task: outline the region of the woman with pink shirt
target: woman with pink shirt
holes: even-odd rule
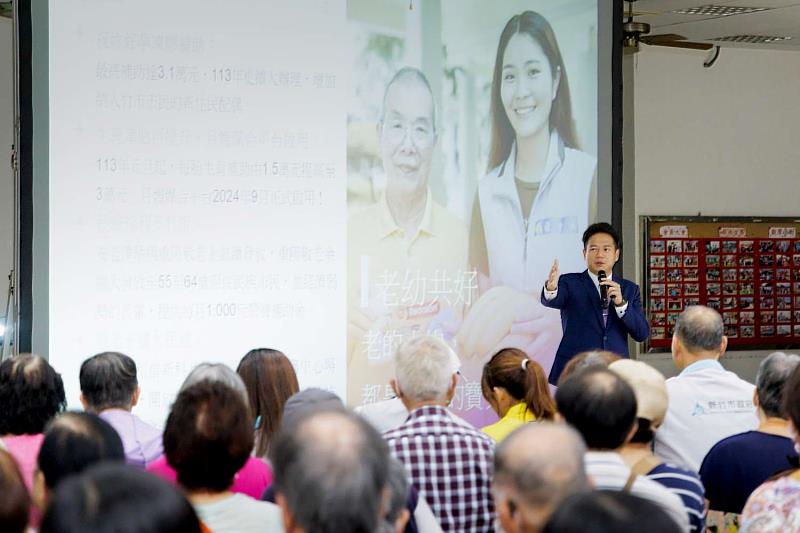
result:
[[[258,499],[272,482],[272,470],[264,461],[255,457],[250,457],[236,474],[230,492],[244,494]],[[247,405],[249,405],[247,392],[244,384],[239,376],[231,369],[223,364],[203,363],[194,368],[187,377],[181,387],[179,393],[197,383],[204,382],[217,382],[222,383],[233,389],[241,395]],[[148,465],[147,470],[172,483],[177,483],[177,477],[175,469],[168,462],[165,455]]]
[[[55,416],[66,408],[66,401],[62,378],[43,357],[30,354],[23,354],[3,361],[0,365],[0,448],[5,448],[16,461],[28,491],[30,492],[38,454],[44,437],[43,433],[46,426]],[[39,509],[31,508],[31,523],[35,525],[40,517]]]

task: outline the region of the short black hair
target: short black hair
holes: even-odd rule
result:
[[[164,451],[168,462],[176,471],[178,482],[189,491],[206,490],[213,492],[223,492],[231,486],[235,475],[245,464],[253,448],[254,432],[248,405],[241,393],[220,382],[201,381],[180,392],[169,414],[163,436]]]
[[[92,410],[97,411],[113,408],[129,408],[135,391],[138,385],[136,364],[133,359],[124,354],[116,352],[102,352],[84,361],[80,367],[79,378],[81,392]]]
[[[590,238],[596,234],[603,233],[610,235],[614,241],[616,249],[622,249],[622,243],[621,238],[618,232],[611,224],[604,222],[599,222],[590,225],[585,231],[582,238],[584,249],[585,249]]]
[[[69,478],[59,485],[51,499],[40,529],[40,533],[81,533],[89,531],[113,531],[119,533],[169,533],[173,532],[200,533],[200,523],[192,506],[177,488],[156,476],[122,464],[105,463],[94,466],[83,473]]]
[[[62,378],[44,358],[29,354],[22,354],[0,362],[0,435],[10,434],[15,435],[42,433],[54,416],[66,408],[66,400]]]
[[[575,494],[564,500],[551,516],[543,531],[547,533],[614,533],[622,531],[646,531],[650,533],[677,533],[681,531],[679,525],[658,505],[648,500],[620,491],[604,491],[600,490]]]
[[[52,490],[65,478],[70,475],[84,471],[87,467],[103,461],[116,461],[122,463],[125,459],[123,444],[118,434],[111,425],[95,414],[83,412],[67,412],[55,419],[47,430],[38,455],[38,466],[44,477],[46,486]]]
[[[636,398],[633,390],[622,378],[608,369],[593,367],[575,373],[557,388],[556,395],[556,402],[558,410],[569,424],[576,428],[584,439],[588,448],[598,450],[615,450],[624,444],[636,420],[637,406]]]

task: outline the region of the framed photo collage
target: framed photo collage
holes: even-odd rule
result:
[[[650,349],[669,348],[676,318],[686,307],[699,304],[715,308],[722,315],[729,348],[783,347],[800,344],[800,224],[793,219],[724,219],[682,218],[665,220],[661,217],[644,217],[646,222],[643,302],[651,327]]]

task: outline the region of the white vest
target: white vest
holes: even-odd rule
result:
[[[588,224],[589,198],[596,167],[596,159],[584,152],[566,147],[558,134],[552,131],[545,178],[541,182],[530,212],[524,219],[515,181],[515,162],[516,146],[512,146],[509,157],[480,181],[478,191],[487,249],[491,284],[507,286],[529,293],[538,292],[544,284],[554,259],[558,258],[561,272],[578,272],[585,269],[585,261],[582,255],[582,235]]]

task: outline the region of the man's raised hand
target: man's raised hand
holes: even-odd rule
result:
[[[545,286],[548,291],[555,291],[558,287],[559,272],[559,268],[558,259],[555,259],[551,268],[548,279]]]

